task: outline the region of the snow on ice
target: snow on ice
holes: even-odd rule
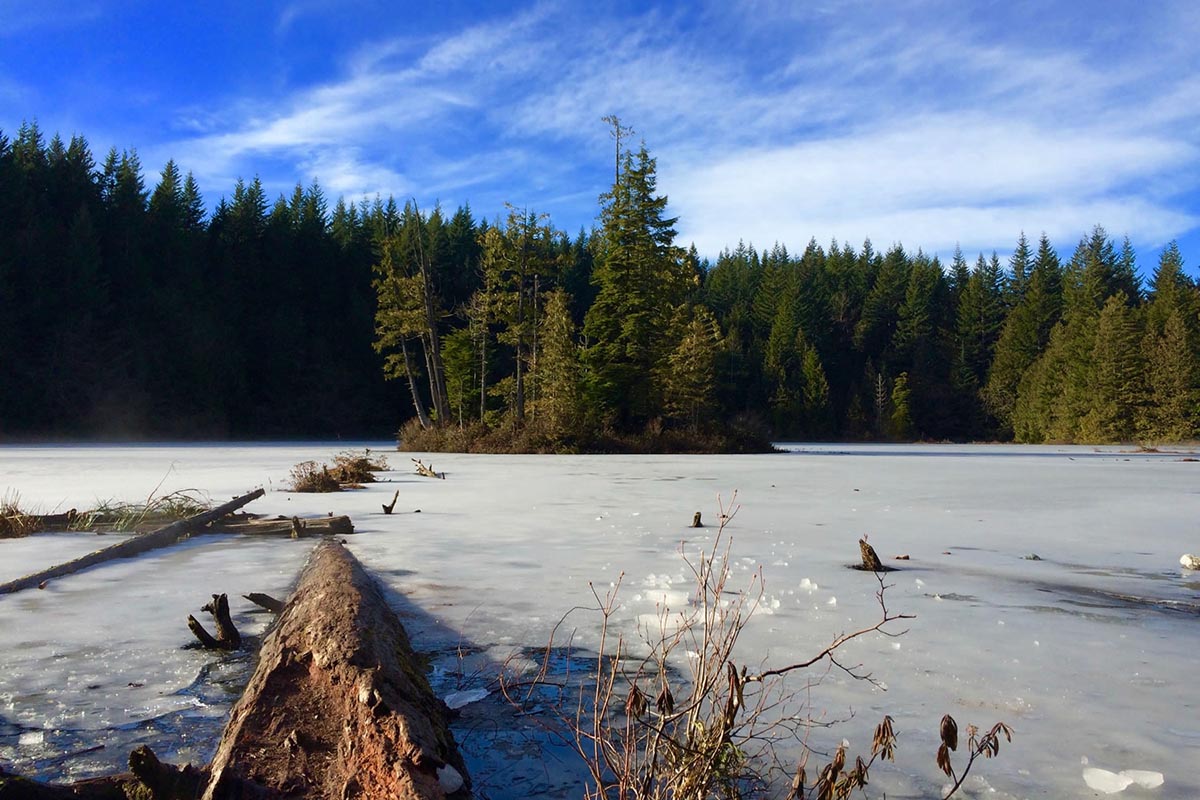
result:
[[[1097,791],[1094,781],[1163,798],[1200,798],[1200,736],[1194,732],[1200,694],[1193,691],[1200,575],[1180,568],[1179,555],[1198,547],[1200,466],[1170,454],[1125,453],[1114,449],[999,446],[794,446],[785,454],[754,456],[436,456],[444,482],[410,476],[408,454],[395,454],[384,483],[334,495],[294,495],[281,490],[292,464],[330,457],[349,443],[303,445],[0,447],[0,487],[45,510],[90,506],[98,499],[137,501],[151,492],[200,487],[217,502],[261,485],[269,492],[246,510],[271,514],[349,514],[358,528],[348,545],[382,581],[418,649],[430,653],[438,695],[480,698],[462,707],[461,733],[476,787],[492,798],[561,794],[568,751],[528,753],[525,739],[488,747],[477,714],[517,724],[525,718],[502,715],[500,694],[482,695],[501,662],[536,659],[562,615],[620,583],[615,623],[636,639],[638,623],[657,619],[661,604],[680,609],[691,596],[683,556],[711,546],[717,527],[689,528],[694,510],[714,519],[735,488],[741,507],[725,530],[732,539],[731,591],[746,588],[761,567],[764,602],[743,633],[739,656],[753,668],[803,661],[842,632],[873,624],[878,614],[874,576],[848,569],[865,534],[887,562],[904,570],[886,575],[888,609],[916,615],[902,638],[870,637],[852,643],[845,658],[865,665],[887,690],[822,669],[797,678],[813,681],[811,714],[824,720],[851,719],[812,734],[814,746],[867,741],[883,713],[896,719],[899,765],[874,767],[871,786],[893,797],[928,797],[945,782],[933,763],[941,714],[985,728],[1002,719],[1015,733],[998,758],[975,765],[970,786],[993,797],[1074,797]],[[40,775],[80,776],[120,767],[131,746],[145,742],[167,759],[205,761],[251,663],[182,647],[191,638],[183,621],[214,592],[287,594],[312,542],[210,536],[54,581],[45,589],[0,598],[0,759]],[[79,555],[112,538],[65,535],[0,541],[0,580]],[[575,649],[596,646],[599,617],[575,610],[567,621]],[[262,632],[268,619],[235,602],[235,619],[250,635]],[[1138,765],[1123,773],[1078,766],[1085,753],[1097,764]],[[379,511],[397,488],[401,494],[393,516]],[[105,750],[62,759],[99,741]]]

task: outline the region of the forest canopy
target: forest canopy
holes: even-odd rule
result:
[[[1116,241],[1099,225],[1061,254],[1046,236],[1019,234],[1010,257],[955,252],[949,263],[905,247],[810,240],[800,252],[741,243],[710,261],[678,242],[667,198],[658,192],[656,162],[645,146],[623,148],[621,123],[612,118],[617,147],[614,183],[601,197],[596,226],[572,235],[556,229],[545,210],[512,207],[488,222],[464,205],[452,213],[392,199],[329,202],[316,182],[270,200],[259,180],[241,181],[209,212],[194,178],[169,161],[151,190],[135,152],[110,151],[98,166],[84,137],[47,139],[33,122],[0,145],[0,438],[130,437],[237,438],[387,435],[410,417],[409,436],[442,446],[584,451],[641,444],[686,449],[735,449],[755,439],[926,439],[1090,442],[1175,441],[1200,437],[1200,290],[1173,243],[1159,252],[1145,282],[1130,240]]]

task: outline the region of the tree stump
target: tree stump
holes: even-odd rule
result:
[[[692,522],[690,527],[695,528],[699,528],[703,527],[701,519],[702,516],[700,510],[694,513]]]
[[[382,504],[382,508],[385,515],[391,515],[398,500],[399,490],[396,490],[390,504]]]
[[[203,606],[202,610],[212,614],[218,635],[214,637],[208,633],[194,616],[188,615],[188,627],[206,649],[214,649],[231,650],[238,649],[241,645],[241,637],[233,623],[230,614],[227,595],[223,594],[218,595],[214,594],[211,601]]]
[[[859,543],[862,562],[861,569],[874,572],[880,572],[884,571],[884,567],[873,548],[865,538],[860,538]]]

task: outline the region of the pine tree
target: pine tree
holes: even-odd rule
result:
[[[665,409],[670,418],[685,422],[690,430],[697,431],[706,423],[713,404],[716,355],[720,345],[720,329],[715,318],[707,309],[697,306],[690,311],[681,313],[680,334],[674,338],[679,342],[665,360],[661,379],[665,396]]]
[[[637,154],[627,153],[613,189],[602,198],[601,229],[593,240],[597,255],[592,278],[598,290],[596,300],[585,316],[584,333],[591,344],[585,353],[592,402],[624,422],[645,421],[661,411],[661,392],[645,378],[658,374],[660,361],[675,348],[675,342],[665,341],[662,332],[669,329],[672,317],[694,283],[685,263],[683,251],[674,244],[676,219],[666,216],[667,197],[656,194],[656,163],[643,144]]]
[[[991,414],[1000,421],[1002,429],[1012,430],[1019,383],[1048,344],[1051,331],[1061,315],[1061,265],[1047,237],[1043,232],[1023,297],[1007,316],[996,344],[986,383],[983,389],[983,398]]]
[[[890,431],[892,438],[903,440],[912,439],[913,423],[910,410],[911,395],[908,384],[908,373],[901,373],[896,379],[892,388],[891,399],[892,412],[890,418]]]
[[[537,421],[539,428],[555,441],[562,441],[578,434],[582,427],[582,418],[579,350],[575,335],[575,329],[570,310],[571,301],[566,292],[560,289],[549,293],[540,327],[541,353],[539,357],[536,378],[539,389]]]
[[[1154,442],[1178,442],[1200,437],[1200,356],[1190,342],[1183,315],[1175,310],[1166,318],[1161,335],[1148,328],[1144,344],[1147,392],[1145,412],[1138,429],[1139,436]]]
[[[557,274],[559,266],[555,246],[555,234],[546,216],[511,207],[504,226],[493,226],[484,234],[481,259],[490,301],[490,319],[501,326],[496,339],[513,349],[514,378],[512,412],[515,423],[520,424],[525,420],[526,389],[525,375],[536,368],[538,315],[541,304],[541,290],[548,287]]]
[[[1141,337],[1134,311],[1127,307],[1127,299],[1122,291],[1107,299],[1098,319],[1092,358],[1094,364],[1091,389],[1091,407],[1079,424],[1078,440],[1094,442],[1125,442],[1134,438],[1145,397],[1143,383],[1144,365],[1140,346]]]
[[[1017,245],[1009,261],[1009,276],[1004,288],[1004,293],[1006,305],[1011,308],[1019,304],[1025,295],[1034,265],[1033,257],[1026,234],[1022,231],[1019,237]]]
[[[445,423],[450,417],[441,349],[440,321],[443,315],[440,298],[435,292],[433,282],[433,265],[430,259],[431,240],[425,219],[414,203],[407,203],[395,226],[385,225],[384,230],[392,229],[379,244],[380,259],[374,268],[378,305],[376,316],[376,351],[385,354],[385,374],[389,377],[406,376],[422,427],[432,427],[435,420],[425,411],[426,405],[417,386],[419,366],[410,343],[418,343],[424,356],[424,366],[430,392],[430,401],[438,423]]]

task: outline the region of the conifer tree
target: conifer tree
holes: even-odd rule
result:
[[[674,244],[676,219],[666,216],[667,197],[656,194],[656,162],[643,144],[637,153],[627,152],[613,189],[602,198],[601,229],[593,240],[597,255],[592,278],[597,287],[596,300],[585,316],[584,332],[590,344],[585,354],[592,402],[625,422],[645,421],[661,411],[661,393],[646,377],[660,374],[659,363],[678,344],[661,335],[670,328],[672,317],[694,283],[685,263],[683,251]]]
[[[1093,363],[1090,408],[1079,424],[1078,440],[1094,442],[1124,442],[1133,439],[1145,399],[1143,382],[1144,366],[1140,345],[1141,337],[1134,311],[1127,306],[1127,299],[1122,291],[1107,300],[1098,318],[1092,359]]]
[[[1033,255],[1027,238],[1023,230],[1019,237],[1017,245],[1009,261],[1009,274],[1004,289],[1004,293],[1006,305],[1011,308],[1019,304],[1025,295],[1030,277],[1034,267]]]
[[[911,394],[908,383],[908,373],[901,373],[894,382],[891,395],[891,403],[892,411],[889,422],[890,431],[892,438],[902,440],[912,439],[913,423],[910,408]]]
[[[1178,442],[1193,439],[1200,435],[1200,357],[1190,342],[1183,315],[1176,309],[1166,318],[1161,335],[1148,328],[1144,343],[1147,394],[1144,414],[1140,420],[1137,432],[1144,439],[1155,442]]]
[[[558,289],[547,295],[544,315],[540,324],[541,353],[538,360],[536,379],[539,389],[537,421],[539,428],[553,440],[561,441],[577,435],[583,426],[581,398],[579,351],[570,310],[570,298],[564,290]]]
[[[665,410],[670,418],[684,422],[691,431],[698,431],[706,421],[713,406],[716,355],[720,345],[720,328],[712,314],[705,308],[697,306],[680,313],[676,324],[680,332],[673,338],[678,343],[659,369],[663,370],[660,376],[665,396]]]
[[[1019,385],[1025,373],[1047,346],[1051,332],[1061,313],[1061,266],[1047,236],[1043,232],[1023,297],[1005,319],[989,370],[986,384],[983,389],[983,397],[990,412],[999,421],[1003,430],[1011,430]]]

